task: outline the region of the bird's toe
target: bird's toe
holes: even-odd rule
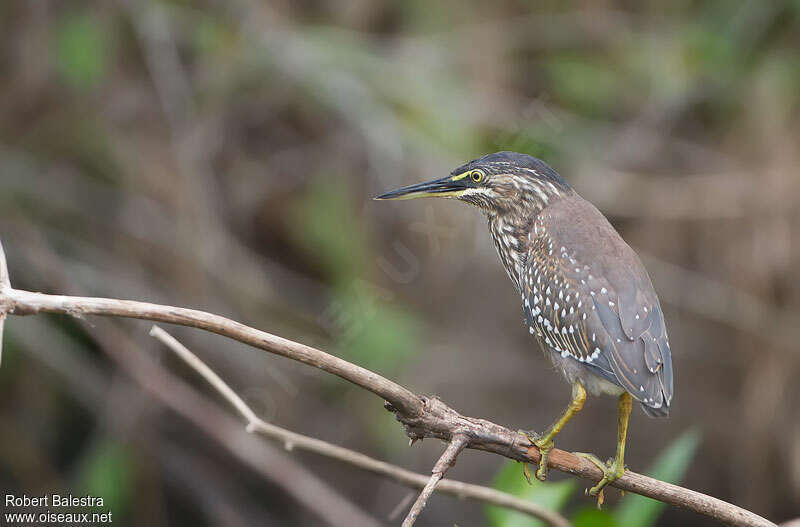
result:
[[[595,455],[590,453],[574,452],[576,456],[586,459],[596,465],[603,473],[602,479],[594,486],[586,490],[588,495],[597,497],[597,504],[599,509],[604,501],[604,490],[606,486],[622,477],[624,473],[625,468],[618,458],[614,458],[604,462]]]
[[[547,476],[549,454],[554,447],[554,444],[552,440],[541,438],[532,441],[535,446],[539,449],[540,457],[539,464],[536,473],[536,478],[541,481],[545,481]]]
[[[550,439],[532,431],[519,430],[518,432],[529,440],[539,451],[540,457],[537,469],[534,476],[541,481],[546,481],[548,465],[547,463],[550,451],[554,448],[554,442]],[[530,484],[530,472],[527,462],[523,467],[523,473]]]

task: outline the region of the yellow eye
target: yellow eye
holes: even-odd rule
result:
[[[474,170],[471,174],[471,178],[475,183],[479,183],[484,179],[485,175],[483,171],[479,170]]]

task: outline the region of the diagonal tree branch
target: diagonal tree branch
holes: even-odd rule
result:
[[[407,415],[418,416],[424,410],[422,398],[403,387],[371,371],[319,350],[244,325],[221,316],[197,310],[134,301],[103,298],[77,297],[44,294],[7,288],[0,298],[0,312],[24,316],[43,312],[64,314],[79,317],[91,315],[134,318],[194,327],[234,339],[257,348],[307,364],[338,376],[372,392],[386,400]]]
[[[6,312],[2,307],[2,299],[4,295],[3,292],[7,289],[11,289],[11,287],[5,254],[1,242],[0,244],[0,366],[2,363],[3,339],[4,324],[6,317]]]
[[[51,295],[0,287],[0,314],[29,315],[45,312],[78,316],[91,315],[135,318],[182,325],[206,330],[315,367],[338,376],[374,393],[385,400],[387,409],[394,413],[412,439],[435,437],[450,442],[455,434],[465,434],[469,439],[468,448],[492,452],[511,459],[528,462],[539,462],[539,450],[517,432],[483,419],[465,417],[437,399],[419,396],[405,388],[371,371],[314,348],[261,331],[218,315],[197,310],[125,300]],[[775,524],[742,508],[692,490],[627,471],[622,478],[614,482],[612,486],[703,514],[724,523],[737,526],[771,526]],[[549,467],[598,482],[602,476],[601,471],[592,463],[562,450],[554,449],[549,456]]]
[[[428,477],[327,442],[290,431],[269,423],[258,417],[239,395],[206,364],[170,334],[158,326],[154,326],[150,333],[181,358],[227,400],[247,422],[247,430],[282,442],[287,449],[302,449],[347,463],[370,472],[390,478],[402,484],[422,490],[429,481]],[[469,498],[504,507],[531,515],[554,527],[569,527],[569,522],[558,514],[536,504],[490,488],[451,480],[446,480],[439,483],[437,491],[463,498]]]

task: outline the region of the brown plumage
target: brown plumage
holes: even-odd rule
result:
[[[476,160],[454,170],[452,176],[475,170],[484,171],[486,180],[481,183],[487,191],[459,198],[483,208],[488,217],[489,229],[501,261],[522,297],[528,327],[571,383],[579,378],[590,392],[618,393],[609,383],[623,389],[639,402],[649,416],[668,415],[673,393],[672,365],[667,333],[658,299],[649,277],[639,258],[598,210],[574,191],[550,166],[532,156],[501,151]]]
[[[454,170],[450,176],[430,182],[402,188],[383,195],[377,199],[404,199],[429,196],[455,198],[481,208],[487,216],[489,229],[500,259],[521,297],[528,329],[537,339],[545,352],[573,387],[573,400],[561,419],[545,434],[533,439],[544,455],[537,476],[544,479],[547,454],[552,447],[552,439],[564,425],[582,406],[586,391],[620,396],[620,425],[617,458],[604,469],[606,476],[591,492],[596,493],[622,474],[622,461],[631,398],[637,400],[649,416],[668,416],[673,394],[673,372],[668,338],[659,301],[646,271],[639,258],[598,210],[580,196],[547,164],[531,156],[510,152],[499,152],[474,160]]]
[[[648,276],[639,259],[596,208],[573,192],[543,210],[533,222],[522,276],[520,280],[527,323],[547,349],[565,359],[575,360],[585,366],[588,372],[622,388],[632,395],[649,415],[668,415],[673,392],[672,366],[668,340],[659,302]],[[592,382],[584,382],[588,389]]]

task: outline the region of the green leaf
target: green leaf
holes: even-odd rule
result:
[[[493,482],[492,487],[540,505],[550,510],[557,511],[563,507],[575,491],[577,484],[571,480],[552,483],[550,482],[544,483],[532,478],[532,484],[528,484],[523,474],[522,464],[509,460],[496,476]],[[496,506],[486,506],[485,511],[490,527],[536,527],[544,525],[542,522],[527,515]]]
[[[697,429],[690,429],[681,436],[659,455],[647,473],[651,477],[664,481],[677,484],[681,481],[691,461],[700,442],[701,435]],[[646,527],[654,525],[659,515],[666,505],[658,501],[642,496],[631,494],[624,498],[613,514],[617,525],[628,527]]]
[[[109,47],[108,36],[96,19],[90,15],[81,14],[69,16],[56,29],[56,57],[58,69],[66,81],[76,87],[85,89],[94,85],[106,73],[108,61],[107,52]]]
[[[129,456],[123,445],[112,441],[105,441],[96,445],[88,454],[80,471],[80,485],[85,494],[97,497],[102,497],[104,501],[104,509],[109,510],[115,513],[125,511],[132,497],[134,474],[133,465]]]

